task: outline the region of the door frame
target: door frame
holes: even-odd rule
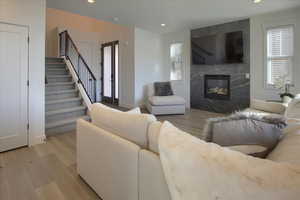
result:
[[[26,95],[26,113],[27,111],[26,118],[27,128],[25,133],[26,135],[26,139],[27,143],[28,144],[24,145],[28,147],[32,145],[33,141],[31,141],[32,134],[30,131],[30,120],[29,122],[30,116],[30,86],[29,82],[30,72],[29,65],[30,67],[30,31],[29,33],[30,28],[29,25],[25,25],[12,23],[6,22],[0,20],[0,24],[25,28],[26,30],[27,46],[26,50],[27,56],[26,54],[27,60],[26,64],[26,71],[27,71],[25,79],[27,80]],[[18,147],[14,149],[22,148],[23,147]],[[11,150],[6,150],[8,151],[15,150],[13,149],[9,149]]]
[[[115,73],[115,67],[116,69],[115,62],[115,55],[116,51],[115,46],[118,45],[118,57],[120,54],[119,55],[120,49],[119,42],[117,39],[116,41],[108,42],[101,45],[101,97],[104,102],[118,105],[119,104],[119,100],[120,88],[118,84],[118,97],[117,99],[115,96]],[[112,73],[111,77],[112,95],[112,96],[113,97],[109,98],[104,97],[104,77],[103,79],[104,73],[104,48],[110,46],[112,47],[111,61],[112,67],[111,71]],[[119,61],[118,62],[118,83],[119,83],[120,72],[119,67]],[[119,60],[119,58],[117,59]]]

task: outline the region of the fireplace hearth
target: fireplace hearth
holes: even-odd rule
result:
[[[230,75],[205,75],[204,84],[204,97],[209,99],[222,100],[230,100]]]

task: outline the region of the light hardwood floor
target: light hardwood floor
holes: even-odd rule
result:
[[[73,132],[55,136],[49,137],[46,143],[34,146],[30,148],[23,148],[3,153],[0,153],[0,200],[85,200],[100,199],[96,194],[76,173],[76,134]],[[185,115],[161,116],[157,118],[162,121],[167,120],[182,129],[194,135],[201,137],[201,132],[207,118],[220,116],[220,114],[197,110],[191,110]]]
[[[173,115],[159,116],[157,117],[159,121],[168,121],[170,122],[177,127],[184,131],[189,133],[202,139],[202,131],[205,125],[208,118],[212,118],[224,116],[223,114],[218,113],[214,113],[206,111],[191,109],[184,115]]]

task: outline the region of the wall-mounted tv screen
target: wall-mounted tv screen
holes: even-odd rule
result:
[[[233,32],[211,35],[204,36],[198,37],[192,37],[191,45],[192,57],[192,65],[209,65],[224,64],[243,63],[244,52],[243,51],[243,31],[236,31],[238,32]]]

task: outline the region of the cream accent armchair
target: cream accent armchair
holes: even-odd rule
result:
[[[162,115],[181,114],[185,114],[186,104],[186,100],[182,97],[178,96],[176,90],[175,91],[173,86],[172,88],[173,88],[174,95],[170,96],[155,96],[154,88],[154,84],[152,83],[147,86],[148,98],[146,104],[146,106],[148,110],[151,114],[158,115]]]

